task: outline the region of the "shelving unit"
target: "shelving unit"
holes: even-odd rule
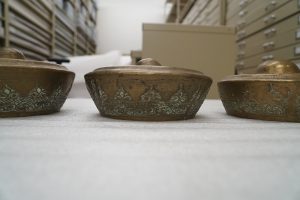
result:
[[[166,22],[169,23],[176,22],[180,22],[185,16],[195,1],[196,0],[167,0],[167,3],[172,3],[171,11],[170,12],[167,18]]]
[[[97,7],[94,0],[0,0],[1,11],[0,44],[4,47],[10,47],[17,48],[24,52],[25,56],[31,59],[42,60],[53,58],[62,58],[74,55],[94,54],[96,50],[95,33],[97,14]]]
[[[300,0],[268,0],[264,1],[258,0],[195,0],[186,5],[184,17],[180,18],[180,23],[184,24],[205,25],[209,25],[213,26],[220,25],[233,26],[236,30],[236,46],[238,50],[236,57],[236,73],[255,73],[256,66],[265,60],[280,59],[287,59],[299,63],[300,57]]]
[[[300,58],[300,33],[299,29],[300,19],[300,2],[297,0],[289,0],[267,1],[262,2],[257,0],[247,1],[246,0],[240,2],[239,18],[237,22],[237,43],[238,51],[236,68],[239,73],[254,73],[257,65],[262,62],[268,60],[278,59],[299,60]],[[256,10],[252,10],[255,6]]]
[[[177,19],[177,22],[184,24],[190,24],[213,25],[219,25],[224,24],[223,20],[224,16],[224,0],[180,0],[180,9],[176,9],[178,4],[178,2],[173,0],[173,4],[171,12],[169,16],[166,21],[167,22],[169,23],[176,22],[175,19]],[[179,16],[176,18],[170,16],[172,16]]]

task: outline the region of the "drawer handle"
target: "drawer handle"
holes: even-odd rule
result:
[[[243,21],[240,21],[237,25],[237,29],[239,30],[245,27],[246,23],[244,19]]]
[[[266,37],[270,37],[275,35],[277,31],[276,28],[273,28],[266,30],[264,33]]]
[[[240,2],[240,7],[242,8],[246,6],[247,6],[248,2],[249,4],[248,0],[244,0]]]
[[[274,56],[272,55],[267,55],[262,57],[262,61],[265,61],[274,59]]]
[[[270,46],[268,47],[274,48],[275,44],[276,43],[272,41],[271,42],[270,41],[268,45]]]
[[[299,54],[300,56],[300,47],[295,47],[294,52],[294,54],[298,56]]]
[[[239,16],[241,17],[245,16],[248,12],[247,10],[243,10],[239,12]]]
[[[245,64],[244,63],[242,60],[241,62],[237,63],[236,66],[237,69],[243,68]]]
[[[265,43],[262,45],[264,49],[267,49],[268,44],[266,43]]]
[[[238,33],[237,35],[239,39],[246,36],[246,31],[244,30],[239,32]]]
[[[296,31],[296,39],[300,39],[300,29]]]
[[[238,58],[240,59],[244,58],[245,54],[245,52],[241,51],[243,52],[238,53]]]
[[[246,45],[246,41],[243,41],[238,43],[238,47],[241,49],[245,47]]]
[[[265,7],[265,11],[267,12],[275,8],[277,4],[277,2],[275,1],[271,1],[270,4]]]
[[[273,6],[276,6],[277,2],[275,1],[271,1],[271,3],[269,3]]]
[[[269,16],[268,16],[263,19],[264,23],[267,24],[274,21],[275,19],[276,21],[276,16],[277,15],[273,14]]]
[[[263,50],[268,50],[273,49],[275,45],[274,41],[270,41],[272,42],[267,42],[262,45],[262,47],[265,49]]]

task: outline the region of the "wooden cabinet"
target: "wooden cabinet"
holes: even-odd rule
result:
[[[17,48],[24,52],[25,56],[31,59],[42,60],[50,58],[61,58],[76,55],[92,54],[96,52],[95,32],[97,7],[94,0],[2,0],[0,3],[0,18],[2,22],[0,29],[0,42],[1,46]]]

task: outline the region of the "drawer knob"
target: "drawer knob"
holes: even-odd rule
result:
[[[237,29],[239,30],[245,27],[246,23],[245,20],[240,21],[237,25]]]
[[[273,22],[275,19],[276,21],[276,16],[277,15],[273,14],[269,16],[268,16],[263,19],[264,23],[267,24]]]
[[[243,61],[241,61],[242,62],[238,62],[236,65],[236,68],[239,69],[243,68],[244,66],[245,65]]]
[[[241,59],[245,57],[245,52],[242,52],[238,53],[238,58]]]
[[[267,12],[274,9],[276,7],[277,3],[276,1],[271,1],[270,4],[265,7],[265,11]]]
[[[266,50],[268,50],[274,48],[275,44],[274,41],[270,41],[272,42],[267,42],[262,45],[262,47]]]
[[[274,56],[272,55],[267,55],[262,57],[262,61],[265,61],[274,59]]]
[[[240,39],[246,36],[246,31],[244,30],[239,32],[238,33],[237,35],[238,37]]]
[[[245,16],[248,12],[247,10],[243,10],[239,12],[239,16],[241,17]]]
[[[275,35],[277,31],[276,28],[273,28],[266,30],[264,33],[266,37],[270,37]]]
[[[246,6],[247,6],[248,2],[249,4],[248,0],[244,0],[240,2],[240,7],[242,8]]]
[[[243,41],[238,43],[238,47],[241,49],[245,47],[246,45],[246,41]]]

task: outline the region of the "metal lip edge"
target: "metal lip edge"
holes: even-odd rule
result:
[[[66,67],[65,66],[56,64],[51,62],[45,61],[26,60],[16,59],[0,58],[0,67],[21,66],[31,68],[45,68],[61,70],[68,71],[70,70]],[[14,64],[7,65],[4,63],[3,62],[3,61],[8,63],[12,63]]]
[[[87,75],[97,74],[98,75],[105,75],[103,74],[111,75],[115,74],[122,75],[135,75],[139,76],[148,75],[165,75],[184,76],[205,77],[211,79],[210,77],[197,70],[186,68],[175,67],[165,66],[161,66],[141,65],[131,65],[127,66],[113,66],[103,67],[96,69],[93,71],[86,74]]]
[[[117,75],[132,76],[136,75],[137,76],[136,78],[142,77],[145,76],[155,76],[155,75],[159,76],[161,75],[166,76],[170,76],[170,78],[178,77],[178,78],[182,77],[187,78],[192,77],[201,80],[207,80],[211,82],[213,82],[212,78],[203,74],[195,74],[178,72],[174,73],[164,72],[149,72],[145,73],[133,72],[123,72],[117,71],[119,72],[90,72],[84,75],[85,79],[97,78],[97,76],[110,75]]]
[[[4,69],[7,70],[11,71],[16,70],[26,70],[27,72],[34,71],[39,71],[39,70],[43,71],[47,71],[63,73],[69,73],[74,75],[75,77],[75,72],[68,70],[67,70],[63,68],[59,69],[60,68],[43,67],[33,66],[30,67],[22,65],[16,65],[4,66],[0,64],[0,71]]]

